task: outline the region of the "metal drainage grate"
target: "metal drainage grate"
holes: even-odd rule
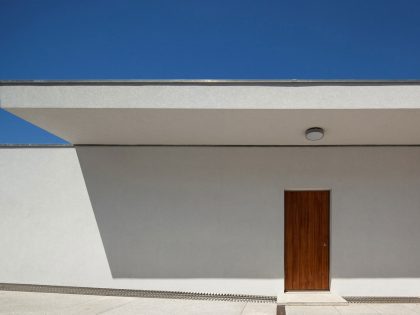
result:
[[[244,302],[271,303],[276,303],[276,297],[272,296],[245,295],[229,294],[194,293],[186,292],[163,291],[143,290],[116,289],[104,288],[81,287],[59,286],[23,284],[0,283],[0,290],[7,291],[35,292],[44,293],[56,293],[67,294],[90,295],[109,296],[130,297],[152,298],[175,299],[206,300],[221,301]]]
[[[342,297],[350,303],[420,303],[420,297]]]

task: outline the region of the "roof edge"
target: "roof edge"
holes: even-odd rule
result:
[[[306,80],[294,79],[276,80],[278,79],[268,80],[240,79],[241,80],[229,79],[220,80],[216,79],[182,79],[160,80],[140,80],[134,79],[132,80],[0,80],[0,86],[66,86],[64,85],[75,86],[79,85],[82,86],[113,86],[111,85],[119,86],[128,85],[126,86],[141,85],[281,85],[290,85],[294,86],[307,85],[420,85],[420,79],[406,80],[407,79],[395,80],[349,80],[345,79],[331,80]]]

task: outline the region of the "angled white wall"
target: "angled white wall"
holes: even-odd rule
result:
[[[25,283],[34,284],[120,288],[197,292],[234,293],[275,295],[282,284],[279,279],[215,279],[185,278],[135,279],[113,278],[109,266],[75,149],[71,148],[0,148],[0,283]]]
[[[0,251],[5,259],[0,259],[0,282],[5,282],[208,292],[225,292],[276,295],[283,291],[283,190],[293,188],[331,188],[331,289],[343,295],[420,295],[420,230],[417,225],[420,220],[420,147],[270,147],[80,147],[74,148],[26,149],[0,149]]]

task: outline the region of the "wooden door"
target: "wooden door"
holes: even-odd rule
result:
[[[329,225],[330,191],[285,191],[285,245],[285,291],[304,290],[329,290]]]

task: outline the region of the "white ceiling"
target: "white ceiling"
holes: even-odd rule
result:
[[[350,110],[338,109],[176,109],[88,109],[8,108],[9,111],[75,144],[109,144],[208,145],[343,145],[420,144],[420,109],[354,109]],[[314,126],[325,127],[325,136],[321,141],[311,142],[305,139],[304,133],[305,129]]]

